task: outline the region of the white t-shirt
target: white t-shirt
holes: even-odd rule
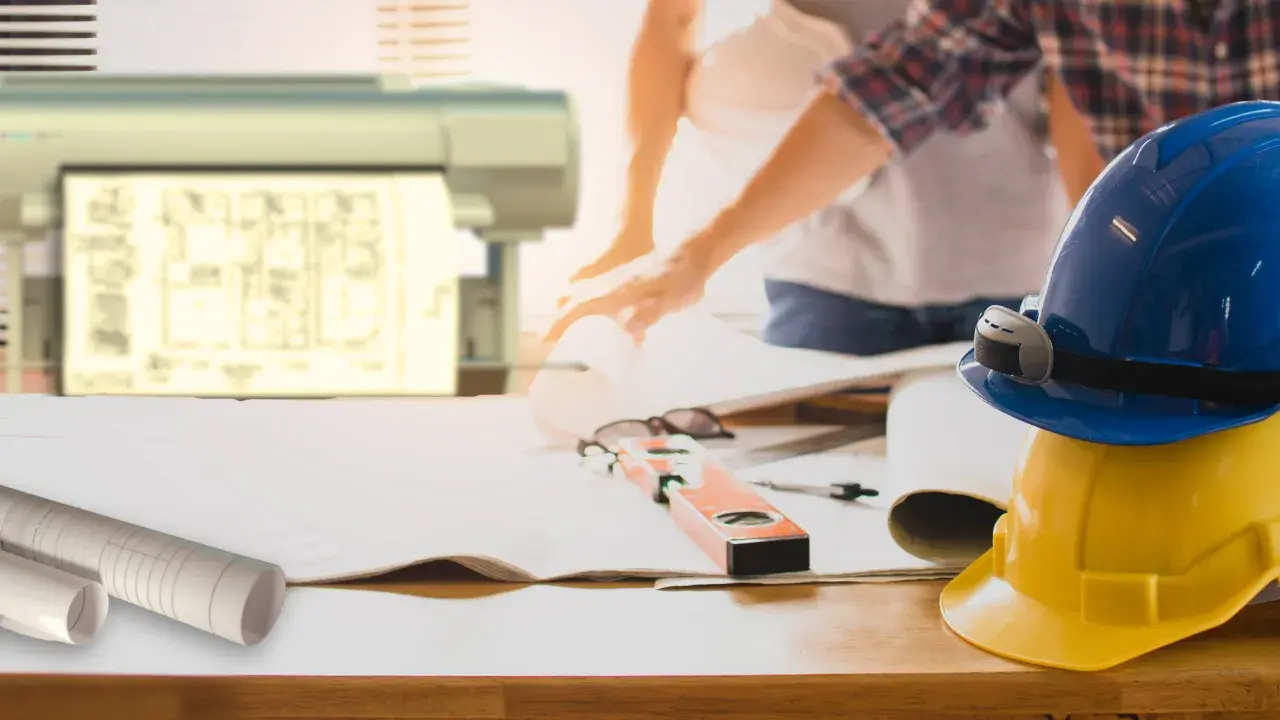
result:
[[[789,228],[769,244],[766,276],[875,302],[901,306],[952,304],[978,297],[1017,297],[1038,291],[1070,208],[1041,130],[1041,97],[1038,70],[1021,83],[1005,102],[994,107],[988,128],[969,137],[940,132],[904,160],[891,162],[862,187],[853,188],[834,204]],[[903,15],[910,0],[774,0],[771,12],[709,49],[691,77],[688,89],[689,117],[712,151],[745,177],[763,160],[813,94],[815,73],[859,39]]]

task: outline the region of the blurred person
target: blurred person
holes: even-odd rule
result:
[[[733,202],[687,240],[652,273],[631,278],[610,291],[565,308],[548,334],[554,337],[583,315],[604,314],[622,317],[632,335],[640,336],[656,321],[696,300],[710,275],[743,247],[760,242],[820,209],[846,189],[889,163],[921,156],[936,140],[989,127],[989,107],[1010,95],[1042,65],[1054,73],[1081,118],[1100,159],[1109,162],[1138,138],[1170,121],[1231,102],[1280,98],[1280,55],[1275,48],[1280,33],[1280,0],[1187,0],[1173,3],[1115,2],[1099,0],[914,0],[905,16],[893,22],[827,68],[820,92]],[[936,237],[938,248],[949,241]]]
[[[766,261],[765,291],[770,311],[762,335],[771,344],[866,355],[970,338],[978,315],[993,303],[1016,307],[1022,297],[1038,288],[1067,212],[1065,195],[1047,150],[1040,78],[1029,75],[989,117],[989,126],[966,137],[937,137],[902,162],[891,162],[861,183],[852,182],[810,204],[811,188],[805,182],[771,185],[765,203],[814,208],[757,237],[774,239]],[[604,253],[574,274],[573,281],[589,280],[654,251],[653,218],[658,185],[680,119],[686,116],[720,158],[749,176],[769,155],[755,156],[756,147],[768,150],[786,133],[815,92],[814,79],[826,64],[853,50],[855,41],[903,16],[909,0],[773,0],[770,10],[744,29],[700,53],[696,47],[698,24],[711,4],[694,0],[650,0],[633,52],[628,81],[631,152],[621,230]],[[689,301],[699,295],[707,278],[745,244],[725,245],[688,277]],[[573,305],[550,334],[554,337],[592,305]],[[639,331],[658,317],[648,305],[630,326]]]

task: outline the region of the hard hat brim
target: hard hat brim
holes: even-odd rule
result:
[[[944,587],[938,602],[944,621],[953,632],[974,646],[1004,658],[1045,667],[1079,671],[1105,670],[1218,626],[1230,619],[1249,602],[1241,601],[1238,607],[1225,608],[1218,614],[1149,625],[1118,626],[1084,622],[1078,615],[1066,615],[1023,595],[992,573],[992,552],[988,551]]]
[[[979,365],[971,349],[959,362],[956,370],[971,390],[987,403],[1006,414],[1028,424],[1059,435],[1100,444],[1137,446],[1168,444],[1261,421],[1280,411],[1280,405],[1241,407],[1220,407],[1208,412],[1198,401],[1111,392],[1055,381],[1040,385],[1021,383]]]

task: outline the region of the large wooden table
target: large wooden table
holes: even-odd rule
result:
[[[0,676],[0,718],[285,718],[580,719],[738,718],[760,720],[851,718],[1071,718],[1154,717],[1185,720],[1280,718],[1280,604],[1253,607],[1224,627],[1106,673],[1084,674],[1042,670],[1002,661],[972,648],[945,630],[936,607],[938,581],[897,584],[760,587],[660,593],[643,584],[585,585],[576,589],[653,632],[626,632],[627,643],[610,642],[607,631],[585,621],[580,631],[593,637],[566,638],[565,646],[593,646],[592,673],[572,676],[450,676],[443,660],[437,674],[414,677],[225,677],[191,678]],[[435,578],[403,576],[362,585],[368,589],[459,599],[530,590],[429,571]],[[556,656],[564,648],[546,646],[547,667],[565,664]],[[529,606],[527,623],[540,623],[538,607]],[[732,636],[755,638],[749,642],[724,642]],[[460,634],[457,643],[476,642]]]
[[[937,607],[940,582],[852,585],[754,587],[660,592],[646,583],[570,584],[592,616],[560,623],[557,642],[488,635],[465,631],[493,622],[479,597],[522,592],[530,602],[508,604],[520,617],[504,617],[504,627],[539,627],[556,609],[541,604],[545,588],[493,584],[450,565],[434,565],[348,586],[331,592],[388,592],[457,600],[465,610],[453,643],[492,643],[469,656],[501,658],[507,651],[520,654],[530,671],[515,677],[500,670],[457,677],[445,646],[413,677],[164,677],[0,675],[0,720],[118,718],[132,720],[240,718],[373,718],[605,720],[695,719],[822,720],[847,717],[922,720],[973,718],[1164,718],[1168,720],[1280,720],[1280,603],[1251,607],[1226,626],[1105,673],[1085,674],[1043,670],[1000,660],[966,644],[944,628]]]

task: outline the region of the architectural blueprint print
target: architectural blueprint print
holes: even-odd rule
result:
[[[306,350],[314,344],[311,321],[315,297],[309,291],[311,267],[314,261],[313,232],[317,241],[322,228],[310,224],[312,198],[300,193],[277,193],[260,191],[247,193],[240,198],[240,228],[243,240],[238,261],[241,276],[238,327],[238,340],[243,347],[264,350]]]
[[[71,241],[75,251],[86,257],[90,298],[87,310],[92,316],[92,329],[87,341],[98,355],[122,357],[130,354],[131,338],[128,295],[125,288],[135,273],[136,255],[126,239],[135,205],[133,196],[128,187],[116,184],[107,184],[98,188],[87,200],[86,213],[98,229],[96,233],[75,236]]]
[[[234,237],[231,194],[226,192],[206,192],[185,188],[163,190],[160,199],[160,222],[164,230],[164,246],[161,270],[162,289],[157,307],[163,346],[167,348],[211,351],[228,349],[232,346],[229,334],[232,321],[227,314],[231,306],[230,264],[234,250],[229,240]]]
[[[69,174],[64,180],[65,354],[63,388],[67,394],[109,393],[223,396],[444,395],[455,393],[458,354],[458,257],[448,193],[440,176],[431,174],[121,173]]]
[[[96,225],[125,229],[129,227],[134,209],[134,198],[130,189],[122,185],[111,184],[100,187],[89,201],[87,208],[88,219]]]

